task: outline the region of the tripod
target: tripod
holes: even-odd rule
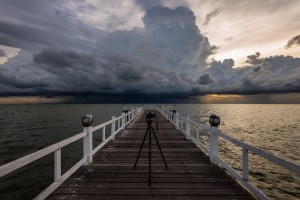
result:
[[[163,154],[160,146],[156,136],[155,131],[154,132],[152,125],[151,127],[152,120],[150,119],[154,117],[153,116],[156,118],[155,114],[149,113],[146,115],[147,125],[147,129],[145,134],[139,151],[134,167],[135,168],[138,162],[139,157],[143,147],[146,137],[149,131],[149,142],[148,159],[148,179],[148,186],[152,185],[151,184],[151,133],[153,133],[155,139],[158,147],[160,151],[160,153],[164,162],[166,169],[168,169],[168,167]],[[156,121],[156,132],[158,129],[157,122],[157,118]]]

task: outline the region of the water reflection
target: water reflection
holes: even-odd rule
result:
[[[202,122],[208,124],[208,118],[210,114],[214,113],[221,116],[221,122],[220,130],[237,139],[290,161],[300,164],[300,153],[299,149],[300,143],[300,133],[299,135],[300,126],[298,122],[300,119],[300,105],[273,105],[241,104],[237,105],[227,104],[220,104],[218,105],[213,104],[209,105],[177,105],[178,110],[181,114],[192,113],[192,118]],[[263,189],[267,195],[275,199],[291,199],[300,198],[300,177],[296,174],[275,165],[255,155],[250,154],[250,178],[258,187]],[[220,141],[220,156],[234,168],[241,172],[242,169],[242,149],[222,139]],[[208,142],[208,138],[204,138],[202,142]]]

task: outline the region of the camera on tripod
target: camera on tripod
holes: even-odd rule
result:
[[[151,140],[152,142],[151,135],[153,135],[154,136],[156,143],[161,155],[165,165],[166,169],[168,169],[168,166],[165,159],[158,141],[156,134],[158,130],[158,127],[157,118],[155,114],[156,113],[147,112],[149,113],[146,113],[147,128],[138,154],[136,160],[135,165],[134,163],[134,168],[136,168],[141,152],[146,138],[148,133],[149,136],[148,147],[149,148],[148,153],[148,164],[149,168],[148,175],[148,186],[152,185],[151,184],[151,146],[152,148]],[[156,133],[154,130],[152,126],[151,127],[152,119],[155,118],[156,124]]]
[[[157,116],[153,113],[149,112],[146,114],[146,119],[147,121],[152,119],[153,118]]]

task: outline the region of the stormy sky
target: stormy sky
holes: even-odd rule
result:
[[[287,98],[296,97],[299,101],[300,84],[300,1],[296,0],[256,0],[250,1],[230,0],[204,1],[182,0],[178,1],[164,0],[115,0],[105,1],[83,0],[79,1],[63,0],[1,0],[0,5],[0,103],[27,97],[36,101],[40,98],[44,98],[43,102],[77,102],[169,102],[196,102],[203,97],[206,103],[209,97],[239,97],[243,95],[252,95],[252,99],[266,99],[265,94],[287,96]]]

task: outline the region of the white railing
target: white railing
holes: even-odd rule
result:
[[[253,154],[257,155],[267,160],[283,167],[300,175],[300,166],[294,163],[290,162],[266,152],[233,138],[222,132],[217,127],[213,126],[208,126],[191,120],[189,115],[185,116],[187,117],[180,116],[178,112],[174,112],[170,107],[162,108],[164,107],[157,106],[157,110],[175,126],[179,130],[185,135],[186,139],[191,140],[205,152],[210,158],[211,163],[219,165],[227,170],[227,171],[260,199],[270,199],[264,193],[251,183],[249,181],[249,160],[248,158],[249,152]],[[219,157],[219,136],[237,146],[242,148],[242,175],[237,171],[231,167],[224,161]],[[206,132],[210,139],[210,144],[208,148],[200,142],[200,130]],[[191,126],[196,127],[196,135],[194,138],[191,134]]]
[[[127,113],[122,113],[122,115],[118,117],[113,116],[111,120],[101,124],[94,127],[91,126],[83,128],[83,132],[79,133],[74,136],[52,145],[31,154],[23,157],[4,165],[0,166],[0,177],[4,176],[20,168],[49,154],[54,152],[54,182],[38,195],[35,199],[44,199],[50,194],[58,187],[80,167],[83,165],[87,165],[93,162],[93,155],[100,149],[109,141],[114,139],[116,134],[126,127],[125,126],[131,122],[143,109],[141,106],[132,110]],[[61,171],[61,149],[66,146],[72,143],[81,139],[83,137],[83,158],[79,161],[72,167],[66,172],[62,176]],[[98,145],[94,150],[93,147],[93,132],[102,129],[102,143]],[[111,125],[111,135],[107,139],[105,131],[107,125]]]

